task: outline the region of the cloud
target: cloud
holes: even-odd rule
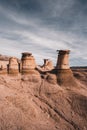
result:
[[[87,63],[86,59],[87,53],[86,49],[87,47],[87,28],[86,8],[87,2],[84,0],[65,0],[54,0],[54,3],[53,0],[24,0],[26,1],[21,0],[17,0],[13,1],[14,0],[7,0],[9,1],[3,0],[3,2],[0,1],[0,48],[0,52],[9,55],[14,55],[18,57],[21,57],[20,53],[24,51],[28,51],[32,52],[36,59],[38,63],[42,63],[42,59],[47,58],[49,58],[53,60],[55,65],[57,56],[56,51],[58,49],[70,49],[71,51],[70,60],[70,64],[73,65],[86,65]]]

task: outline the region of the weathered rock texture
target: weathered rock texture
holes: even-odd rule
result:
[[[39,74],[38,71],[35,70],[36,66],[35,58],[33,57],[31,53],[24,52],[26,53],[22,53],[21,63],[22,61],[21,65],[22,69],[21,67],[22,74]]]
[[[44,65],[42,67],[43,70],[46,71],[51,71],[54,67],[52,61],[48,59],[44,59]]]
[[[38,72],[45,72],[53,70],[54,68],[52,61],[48,59],[44,59],[44,63],[43,66],[38,66],[37,64],[36,68],[40,71]]]
[[[78,87],[73,84],[73,87],[71,87],[72,86],[72,83],[70,82],[69,86],[67,85],[67,87],[61,87],[57,84],[55,75],[49,74],[48,72],[47,75],[45,76],[46,78],[43,79],[40,76],[36,76],[36,75],[18,75],[18,76],[9,76],[9,75],[3,76],[3,75],[0,75],[0,130],[86,130],[87,129],[87,80],[86,80],[86,77],[84,81],[84,76],[87,76],[87,68],[86,71],[79,71],[79,76],[78,75],[74,75],[77,76],[77,79],[80,75],[83,75],[83,78],[81,78],[77,80]],[[75,73],[76,74],[76,70],[74,71]],[[83,81],[81,82],[81,79],[82,79]],[[84,84],[81,83],[84,82]],[[68,89],[67,88],[68,87]]]
[[[19,64],[17,58],[13,57],[12,56],[9,60],[8,69],[8,73],[11,74],[18,74],[19,72]]]
[[[58,68],[56,69],[57,73],[57,75],[51,72],[41,73],[41,75],[35,70],[36,66],[35,60],[33,56],[29,53],[23,53],[22,57],[22,61],[21,70],[23,69],[23,73],[30,73],[27,75],[22,75],[20,74],[16,76],[2,75],[0,75],[0,130],[87,130],[87,68],[83,70],[80,71],[80,68],[77,72],[77,70],[73,68],[71,69],[74,70],[74,76],[69,66],[68,61],[68,54],[64,49],[64,54],[62,50],[59,55],[60,58]],[[13,58],[12,57],[9,61],[9,71],[11,74],[18,73],[18,64],[17,59]],[[45,65],[49,64],[45,61]],[[3,66],[1,66],[1,70],[3,70]],[[66,55],[65,57],[63,56]]]
[[[0,53],[0,61],[9,61],[9,59],[10,57],[5,55],[1,55]]]
[[[56,68],[59,69],[70,69],[69,64],[69,56],[70,50],[59,50],[57,62]]]
[[[71,81],[74,85],[75,84],[75,80],[73,76],[73,74],[70,68],[69,63],[69,56],[70,50],[59,50],[57,62],[56,69],[57,69],[57,73],[58,83],[61,85],[67,86],[67,83],[68,85]]]
[[[7,74],[7,66],[8,62],[6,61],[7,62],[3,61],[0,61],[0,74]]]
[[[2,64],[0,68],[0,74],[7,74],[7,68],[4,68]]]
[[[0,56],[0,74],[7,74],[7,66],[9,62],[9,57],[1,55]]]

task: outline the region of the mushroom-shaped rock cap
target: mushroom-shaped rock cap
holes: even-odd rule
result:
[[[27,52],[23,52],[22,55],[22,57],[28,56],[32,56],[32,53]]]
[[[68,54],[70,53],[70,50],[56,50],[60,53],[57,53],[61,55]]]

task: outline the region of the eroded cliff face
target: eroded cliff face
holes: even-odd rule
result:
[[[86,81],[81,81],[82,77],[80,80],[75,78],[74,79],[75,84],[72,84],[73,81],[65,86],[60,86],[58,85],[56,75],[48,73],[42,76],[33,74],[29,75],[20,75],[16,76],[4,75],[0,75],[0,130],[86,130],[87,128],[87,92]],[[85,72],[85,75],[87,75],[87,72]],[[80,74],[83,72],[79,72]]]

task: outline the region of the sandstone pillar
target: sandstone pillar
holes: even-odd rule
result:
[[[21,67],[22,71],[21,69],[22,74],[32,74],[38,71],[35,71],[36,65],[35,59],[32,55],[32,53],[25,52],[23,53],[22,54],[21,63]]]
[[[59,50],[57,62],[56,68],[57,70],[57,75],[58,83],[61,85],[65,85],[63,86],[69,85],[67,84],[73,80],[73,74],[70,68],[69,63],[69,56],[70,50]]]
[[[69,56],[70,50],[59,50],[57,62],[57,64],[56,68],[59,69],[70,69],[69,64]]]
[[[9,74],[13,74],[14,75],[19,73],[19,66],[17,58],[13,57],[12,56],[9,60],[8,68],[8,72]]]

